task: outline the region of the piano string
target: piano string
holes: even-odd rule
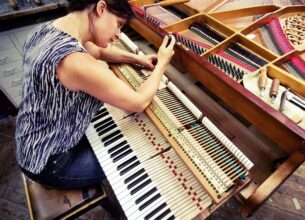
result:
[[[218,51],[214,54],[210,54],[207,58],[209,62],[210,62],[226,74],[237,82],[241,82],[244,74],[250,73],[255,71],[267,64],[267,62],[245,48],[240,44],[232,41],[224,51]],[[226,37],[214,28],[209,25],[198,22],[193,22],[188,29],[178,33],[173,33],[177,41],[197,55],[201,56],[211,48],[216,45],[225,40]],[[172,19],[170,19],[172,12],[160,6],[148,7],[145,17],[147,19],[153,24],[158,27],[162,27],[174,23]],[[133,8],[138,14],[142,15],[144,14],[143,9],[133,6]],[[180,13],[176,13],[172,16],[178,17]],[[186,18],[182,14],[180,18]],[[162,13],[157,11],[162,11]]]

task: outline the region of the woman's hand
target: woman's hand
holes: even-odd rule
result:
[[[136,65],[137,64],[149,70],[153,70],[154,69],[156,64],[160,61],[162,63],[159,65],[167,65],[170,61],[171,57],[174,55],[174,51],[173,48],[176,42],[174,37],[172,36],[169,37],[167,34],[164,39],[161,46],[160,47],[157,55],[153,54],[147,55],[139,55],[138,58]]]
[[[162,65],[167,65],[170,61],[170,60],[174,54],[174,52],[173,48],[175,44],[176,40],[175,40],[174,36],[167,35],[164,39],[161,46],[160,47],[158,51],[157,57],[158,59],[158,63],[160,63]]]
[[[155,54],[151,54],[147,55],[140,55],[138,56],[138,60],[137,64],[144,67],[145,68],[149,70],[153,70],[157,62],[157,55]]]

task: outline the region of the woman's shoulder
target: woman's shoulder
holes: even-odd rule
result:
[[[34,54],[38,53],[41,55],[46,53],[47,56],[54,55],[61,53],[64,53],[64,51],[83,51],[83,48],[80,47],[79,42],[75,38],[53,26],[51,21],[40,25],[33,29],[29,35],[24,45],[23,51],[24,55],[29,54]],[[51,52],[54,50],[55,54]]]
[[[31,40],[41,41],[41,40],[48,32],[52,32],[53,30],[51,21],[37,25],[34,29],[33,27],[33,29],[29,34],[27,39],[28,41]]]
[[[64,32],[55,27],[52,23],[52,21],[51,21],[44,23],[37,26],[32,30],[28,36],[27,41],[26,39],[25,47],[28,46],[32,47],[40,44],[41,45],[49,46],[53,45],[57,45],[63,43],[71,42],[73,45],[73,43],[78,44],[78,42],[75,38]]]

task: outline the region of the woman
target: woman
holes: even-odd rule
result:
[[[35,28],[28,38],[24,46],[24,58],[23,65],[24,77],[23,98],[18,115],[16,125],[16,159],[24,173],[34,180],[46,185],[59,188],[70,188],[86,186],[103,180],[105,176],[84,134],[91,120],[103,102],[107,103],[127,111],[142,112],[149,104],[156,92],[162,76],[173,54],[174,39],[165,47],[169,37],[165,37],[157,55],[140,56],[119,49],[109,44],[120,37],[120,30],[132,12],[126,0],[71,0],[70,5],[70,14]],[[133,90],[113,74],[100,60],[111,62],[119,62],[137,64],[152,70],[152,74],[137,91]]]

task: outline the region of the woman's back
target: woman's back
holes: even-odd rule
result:
[[[18,163],[25,169],[34,173],[39,173],[46,163],[50,155],[66,151],[76,145],[83,135],[94,114],[100,106],[101,102],[86,93],[70,91],[61,84],[57,77],[56,71],[60,61],[68,55],[75,52],[86,52],[76,39],[54,27],[50,21],[35,28],[29,36],[24,46],[23,69],[24,77],[23,92],[23,98],[17,119],[17,128],[16,132],[17,146],[16,154]]]

